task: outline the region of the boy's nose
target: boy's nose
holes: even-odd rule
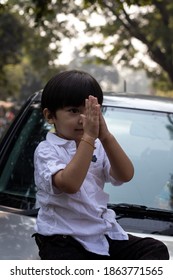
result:
[[[78,119],[79,124],[83,124],[83,119],[80,113],[79,117],[79,121]]]

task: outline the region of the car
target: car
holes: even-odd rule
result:
[[[126,93],[117,94],[110,92],[104,94],[104,100],[102,108],[103,115],[110,130],[133,162],[135,170],[135,174],[132,180],[119,187],[112,187],[111,183],[106,183],[105,190],[109,195],[110,201],[108,206],[115,211],[117,220],[122,227],[128,232],[135,235],[153,237],[163,241],[168,247],[171,259],[173,259],[173,104],[172,99],[143,95],[126,94]],[[3,138],[0,143],[0,254],[0,259],[39,259],[37,247],[33,238],[35,220],[38,212],[35,202],[36,188],[34,181],[34,175],[33,157],[34,151],[39,142],[44,139],[48,131],[54,128],[44,120],[40,107],[41,91],[31,96],[22,107]]]

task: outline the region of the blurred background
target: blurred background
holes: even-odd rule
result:
[[[0,0],[0,136],[13,119],[23,102],[34,92],[40,90],[51,77],[58,72],[67,69],[80,69],[88,72],[96,78],[104,91],[114,92],[114,94],[122,92],[173,97],[173,0],[129,0],[125,1],[119,0],[107,0],[103,1],[85,0]]]

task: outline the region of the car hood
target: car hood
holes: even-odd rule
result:
[[[0,259],[3,260],[16,260],[39,259],[37,246],[36,246],[34,238],[32,238],[32,234],[34,233],[34,229],[35,219],[30,217],[17,214],[10,213],[8,212],[0,211]]]
[[[35,260],[39,259],[37,246],[36,246],[34,238],[31,237],[34,232],[35,218],[30,217],[11,213],[3,211],[0,211],[0,249],[1,247],[0,254],[0,260],[24,260],[31,259]],[[165,243],[169,250],[170,255],[170,259],[173,259],[173,237],[162,235],[158,235],[138,233],[129,232],[130,234],[135,235],[141,237],[150,237],[155,238]]]

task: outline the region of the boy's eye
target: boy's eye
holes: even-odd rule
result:
[[[69,112],[75,113],[79,113],[79,109],[77,108],[71,108],[70,107]]]

